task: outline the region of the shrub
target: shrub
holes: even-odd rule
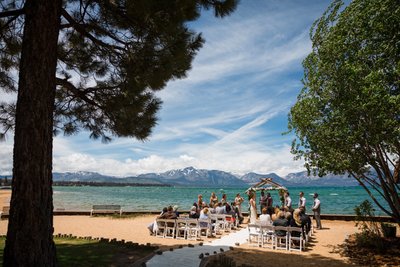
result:
[[[384,241],[382,237],[382,231],[380,225],[374,219],[375,215],[374,210],[370,201],[366,200],[359,205],[355,207],[356,221],[356,226],[359,228],[360,232],[355,235],[355,240],[358,246],[362,247],[371,248],[375,249],[379,251],[385,251],[385,246]]]

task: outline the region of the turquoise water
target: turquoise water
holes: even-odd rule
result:
[[[202,194],[205,201],[208,202],[211,192],[215,192],[220,200],[222,193],[227,193],[228,201],[232,202],[238,192],[246,199],[242,206],[245,211],[248,206],[247,198],[244,193],[247,188],[199,188],[177,187],[94,187],[87,186],[77,187],[70,187],[54,186],[54,209],[77,210],[90,210],[93,204],[116,204],[121,205],[124,211],[137,211],[160,210],[164,207],[170,205],[178,205],[180,210],[189,210],[192,205],[197,199],[197,194]],[[304,191],[306,199],[306,207],[310,212],[313,200],[312,194],[317,191],[321,204],[321,213],[326,214],[354,214],[354,207],[370,197],[366,193],[361,187],[293,187],[288,188],[291,195],[294,207],[297,206],[299,192]],[[274,205],[279,203],[278,191],[270,191],[274,201]],[[376,209],[376,215],[385,215],[378,209]]]

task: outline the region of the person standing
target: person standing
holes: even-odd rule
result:
[[[271,195],[268,191],[267,196],[267,208],[269,208],[273,206],[273,200]]]
[[[223,205],[224,205],[229,202],[227,200],[227,196],[224,192],[224,194],[222,194],[221,203]]]
[[[249,196],[250,214],[250,224],[255,224],[257,219],[256,199],[256,196],[255,192],[251,192]]]
[[[321,221],[320,216],[320,207],[321,209],[320,200],[318,198],[318,193],[314,193],[313,198],[314,198],[314,202],[312,208],[312,209],[314,213],[314,218],[316,222],[317,226],[317,229],[322,229]]]
[[[284,195],[285,199],[285,202],[284,207],[287,207],[289,211],[292,211],[292,201],[290,195],[290,194],[287,190],[287,193],[286,191]]]
[[[243,197],[240,196],[240,193],[238,193],[235,198],[235,205],[237,206],[239,213],[240,216],[242,216],[242,209],[241,205],[244,201]]]
[[[203,205],[203,197],[200,193],[198,196],[197,206],[198,204],[198,213],[200,213],[201,209],[202,211]]]
[[[259,202],[260,206],[260,207],[261,214],[264,207],[265,209],[267,206],[267,195],[266,197],[264,191],[261,191],[261,194]]]
[[[298,206],[299,210],[302,206],[303,207],[305,212],[306,209],[305,208],[306,202],[306,198],[304,196],[304,192],[301,191],[299,194],[299,199]]]
[[[212,192],[210,198],[209,203],[210,207],[214,207],[215,204],[218,203],[218,198],[215,193],[216,192]]]

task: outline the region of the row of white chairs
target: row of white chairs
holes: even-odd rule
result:
[[[302,228],[298,227],[292,227],[276,226],[268,225],[252,224],[248,224],[248,230],[249,236],[248,238],[249,244],[255,244],[260,247],[267,247],[273,249],[282,249],[292,251],[292,250],[303,251],[305,248],[308,240],[307,235],[305,235]]]
[[[231,231],[235,226],[232,219],[232,215],[216,215],[214,214],[207,219],[193,219],[183,216],[177,219],[156,219],[156,223],[157,225],[155,235],[158,237],[168,238],[187,239],[195,239],[200,238],[203,234],[207,237],[222,233],[220,231]]]
[[[237,228],[238,224],[238,220],[236,218],[235,221],[232,215],[224,214],[210,214],[209,217],[214,227],[214,234],[218,234],[222,232],[229,232],[233,229]]]

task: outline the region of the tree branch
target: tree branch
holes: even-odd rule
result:
[[[101,105],[100,105],[91,99],[87,97],[85,93],[77,88],[71,83],[64,79],[56,78],[56,84],[62,86],[68,90],[75,96],[90,104],[99,108],[102,109]]]
[[[24,7],[20,9],[8,11],[0,12],[0,18],[3,18],[13,16],[17,16],[17,17],[25,13]]]
[[[70,23],[75,30],[93,42],[93,43],[102,47],[105,47],[122,51],[124,51],[124,48],[106,43],[96,38],[87,31],[86,30],[85,26],[82,25],[75,21],[73,17],[64,9],[63,8],[61,13],[64,18]]]
[[[9,25],[20,16],[17,15],[11,18],[1,27],[1,31],[6,28],[9,26],[7,25]]]
[[[394,215],[391,213],[380,204],[372,193],[369,189],[359,177],[352,172],[349,171],[349,172],[359,183],[366,191],[371,198],[377,206],[387,214],[392,217]],[[378,191],[379,193],[379,190]]]
[[[394,172],[393,175],[395,184],[399,184],[400,180],[400,159],[398,159],[396,163],[394,168]]]

